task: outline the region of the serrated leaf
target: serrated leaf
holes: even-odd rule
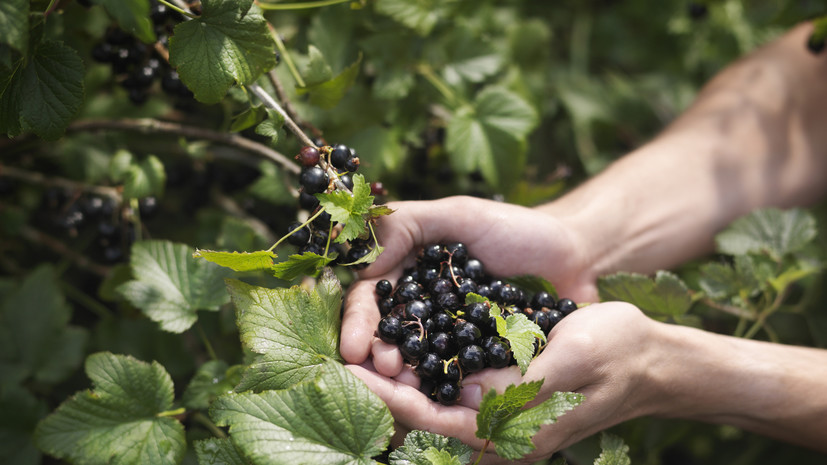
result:
[[[617,300],[631,303],[650,315],[678,317],[685,314],[692,305],[692,300],[687,287],[680,278],[670,272],[658,271],[654,279],[641,274],[624,272],[598,278],[598,291],[602,301]]]
[[[492,86],[484,89],[478,94],[473,103],[473,107],[463,107],[451,117],[446,130],[446,148],[449,152],[451,164],[459,173],[468,173],[479,170],[490,184],[495,185],[510,181],[521,173],[526,147],[525,138],[538,122],[536,111],[520,96],[502,87]]]
[[[309,94],[309,102],[324,109],[330,109],[337,105],[344,96],[347,91],[352,87],[358,74],[362,59],[362,54],[360,53],[356,61],[347,67],[334,77],[323,82],[296,88],[298,95],[302,95]]]
[[[131,357],[97,352],[86,359],[85,371],[95,386],[93,391],[80,391],[67,400],[54,412],[38,424],[35,434],[37,446],[51,455],[74,462],[94,464],[123,463],[179,463],[183,458],[186,445],[183,426],[176,419],[158,415],[171,409],[174,395],[171,377],[157,361],[150,364]]]
[[[258,7],[253,6],[253,0],[203,0],[201,4],[203,11],[200,17],[177,25],[170,40],[170,62],[176,68],[184,84],[193,91],[196,99],[205,103],[218,103],[234,83],[245,85],[252,83],[265,72],[275,66],[274,43],[267,28],[267,24]]]
[[[372,205],[369,209],[368,215],[372,218],[378,218],[383,216],[389,215],[396,211],[385,205]]]
[[[490,43],[476,36],[470,31],[465,28],[459,28],[452,31],[441,45],[441,49],[448,53],[447,62],[442,70],[443,77],[451,85],[460,85],[465,81],[473,83],[481,82],[498,71],[502,64],[502,58]]]
[[[713,262],[704,264],[699,269],[701,275],[698,281],[699,286],[706,295],[713,299],[722,299],[737,294],[740,287],[734,268],[726,264]]]
[[[234,446],[229,438],[213,438],[209,439],[194,441],[194,447],[199,465],[248,465],[249,463],[242,456],[238,449]]]
[[[226,267],[238,272],[251,271],[268,270],[273,267],[273,259],[278,256],[273,252],[265,250],[250,252],[227,252],[197,249],[193,256],[195,258],[203,258],[208,261],[223,267]]]
[[[200,366],[190,381],[182,396],[182,404],[189,409],[207,409],[216,398],[233,390],[240,380],[241,366],[230,367],[226,362],[219,360],[211,360]]]
[[[193,258],[193,250],[187,246],[166,241],[153,240],[136,242],[131,249],[130,265],[134,279],[119,286],[116,290],[133,305],[141,310],[152,320],[158,322],[163,330],[178,333],[185,331],[197,320],[196,310],[204,310],[215,311],[230,300],[222,280],[232,272],[215,264]]]
[[[517,314],[515,313],[507,316],[504,320],[501,316],[497,316],[497,329],[499,336],[508,340],[514,357],[523,375],[526,373],[529,363],[533,359],[535,351],[534,344],[536,339],[542,343],[546,343],[546,338],[541,328],[535,323],[531,321],[523,314]]]
[[[39,44],[23,65],[20,61],[13,69],[11,77],[0,100],[0,133],[5,133],[11,137],[18,135],[24,130],[30,130],[40,137],[47,140],[55,140],[61,137],[69,123],[78,111],[83,101],[83,80],[84,70],[83,63],[75,50],[60,42],[48,41]]]
[[[427,459],[430,464],[435,465],[463,465],[463,464],[458,457],[454,456],[447,451],[443,450],[439,450],[433,447],[430,447],[423,452],[423,457]]]
[[[124,176],[123,196],[126,198],[142,198],[150,196],[154,196],[158,197],[162,196],[166,182],[166,175],[163,163],[155,155],[150,155],[139,163],[130,165]]]
[[[334,260],[337,255],[336,253],[330,253],[327,257],[311,252],[306,252],[302,254],[295,254],[288,256],[287,260],[276,264],[270,269],[275,277],[288,281],[291,281],[302,276],[316,276],[330,263]]]
[[[366,263],[366,264],[373,263],[379,256],[384,250],[384,247],[376,246],[370,249],[369,253],[363,256],[357,260],[353,262],[349,263],[343,263],[342,266],[351,266]]]
[[[631,458],[628,456],[629,448],[621,438],[604,432],[601,435],[600,446],[602,451],[599,457],[595,460],[594,465],[631,465]]]
[[[230,127],[230,132],[240,132],[244,130],[257,125],[264,119],[267,114],[263,106],[255,106],[247,109],[239,114],[234,116]]]
[[[228,280],[227,285],[236,309],[237,321],[242,344],[251,351],[263,355],[246,370],[237,390],[283,389],[316,376],[325,361],[329,359],[339,360],[338,348],[340,321],[339,315],[342,302],[342,288],[335,276],[328,268],[311,292],[297,285],[287,289],[271,289],[253,286],[234,280]]]
[[[256,126],[256,134],[269,138],[270,145],[273,145],[283,138],[284,130],[283,131],[284,117],[278,112],[271,109],[266,109],[266,113],[267,117]]]
[[[7,44],[16,50],[25,55],[28,49],[29,29],[29,0],[4,0],[0,5],[0,44]]]
[[[153,29],[153,24],[150,19],[150,2],[147,0],[91,0],[95,3],[104,7],[109,14],[117,21],[121,29],[136,37],[144,43],[150,44],[156,42],[156,36]]]
[[[370,208],[373,204],[374,198],[370,193],[370,188],[360,173],[352,176],[353,184],[352,193],[338,190],[327,194],[315,194],[324,210],[331,215],[331,220],[342,224],[343,228],[335,240],[339,244],[357,238],[363,234],[367,228],[364,217],[370,212]]]
[[[308,62],[303,72],[301,73],[307,85],[312,86],[330,80],[333,76],[333,72],[320,51],[315,46],[311,45],[308,48]]]
[[[66,302],[54,271],[49,265],[43,265],[28,275],[21,283],[8,293],[0,304],[0,375],[0,388],[8,384],[15,384],[32,378],[41,384],[52,385],[61,382],[81,365],[88,333],[85,329],[68,325],[72,312]]]
[[[389,461],[390,465],[429,465],[432,463],[424,454],[424,452],[431,449],[444,452],[458,459],[460,463],[464,464],[469,463],[473,451],[471,448],[455,438],[446,437],[438,434],[420,430],[415,430],[408,433],[405,437],[402,445],[391,452],[389,456]]]
[[[815,238],[817,232],[815,220],[808,212],[800,209],[782,210],[774,208],[769,208],[755,211],[735,221],[724,231],[717,235],[715,239],[719,252],[732,255],[741,255],[750,252],[768,252],[777,262],[786,255],[799,251]]]
[[[376,11],[381,14],[389,16],[407,27],[414,30],[421,36],[427,36],[432,30],[444,14],[445,8],[442,1],[436,0],[380,0],[375,3]]]
[[[497,454],[508,460],[518,460],[535,449],[532,439],[542,425],[556,422],[558,417],[582,403],[584,396],[578,393],[566,392],[556,392],[547,400],[529,409],[521,410],[530,394],[532,400],[543,381],[531,382],[529,387],[511,386],[500,396],[493,389],[484,395],[477,418],[478,429],[485,428],[486,434],[477,433],[477,437],[490,440],[494,443]],[[495,426],[485,427],[487,421],[495,421]]]
[[[370,458],[384,451],[393,430],[391,415],[385,404],[348,370],[337,362],[328,362],[314,380],[283,390],[270,390],[259,393],[248,392],[228,395],[218,399],[211,408],[211,415],[218,425],[230,427],[230,436],[233,443],[255,464],[307,463],[361,464],[370,462]]]

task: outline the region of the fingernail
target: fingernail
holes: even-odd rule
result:
[[[481,402],[482,398],[480,385],[476,384],[468,384],[462,386],[461,396],[460,403],[464,406],[472,408],[477,408]]]

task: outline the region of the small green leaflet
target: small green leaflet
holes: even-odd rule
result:
[[[134,163],[129,166],[124,176],[123,196],[126,198],[141,198],[151,196],[162,196],[166,181],[166,175],[163,163],[155,155],[150,155],[139,163]]]
[[[200,102],[218,103],[234,83],[245,85],[252,83],[262,74],[275,66],[275,45],[267,28],[267,24],[258,7],[253,6],[253,0],[203,0],[201,4],[203,9],[202,15],[194,20],[178,23],[170,40],[170,62],[177,70],[182,80]]]
[[[57,410],[40,422],[35,432],[35,440],[39,448],[51,455],[77,463],[140,463],[173,464],[182,462],[186,444],[183,425],[166,414],[173,408],[173,384],[170,376],[157,361],[150,364],[130,357],[108,353],[96,353],[87,358],[85,369],[94,386],[94,391],[80,391],[64,402]]]
[[[735,221],[724,231],[717,235],[715,239],[719,252],[732,255],[741,255],[750,252],[767,252],[775,261],[780,261],[785,255],[794,253],[802,249],[815,238],[817,231],[815,220],[812,215],[802,209],[780,210],[773,207],[755,211]]]
[[[0,98],[0,132],[12,137],[19,135],[25,130],[30,130],[40,137],[47,140],[56,140],[61,137],[72,118],[76,115],[83,101],[83,80],[84,70],[83,63],[76,51],[60,42],[47,41],[38,45],[26,60],[18,62],[10,72],[10,76],[0,72],[0,84],[8,82]]]
[[[219,426],[229,426],[232,443],[255,464],[312,463],[361,464],[371,463],[370,458],[384,451],[393,432],[393,419],[386,405],[346,368],[339,363],[329,361],[316,378],[284,390],[269,390],[259,393],[246,392],[226,395],[215,401],[209,413]]]
[[[348,89],[352,87],[358,74],[362,59],[362,54],[360,53],[356,61],[346,68],[336,76],[323,82],[302,87],[297,87],[296,92],[300,95],[309,94],[309,101],[313,104],[325,109],[329,109],[335,107],[344,96]]]
[[[229,438],[217,439],[219,438],[212,438],[210,439],[194,441],[194,447],[199,465],[248,465],[249,463],[242,456],[238,449],[234,446]]]
[[[276,264],[272,266],[271,270],[274,276],[287,281],[291,281],[302,276],[317,276],[338,254],[332,253],[327,256],[321,256],[312,252],[306,252],[302,254],[295,254],[288,256],[287,260]]]
[[[384,247],[378,246],[374,246],[367,254],[355,261],[350,263],[344,263],[343,266],[351,266],[364,263],[373,263],[384,250]]]
[[[480,405],[480,410],[477,416],[477,438],[489,440],[495,444],[497,454],[508,460],[518,460],[535,449],[532,439],[542,425],[556,422],[558,417],[582,403],[584,398],[582,394],[567,392],[555,392],[550,398],[531,408],[523,410],[524,406],[536,397],[543,383],[543,380],[509,386],[502,395],[498,395],[494,389],[485,394]]]
[[[150,2],[147,0],[93,0],[93,2],[104,7],[110,15],[116,19],[121,29],[136,37],[144,43],[150,44],[156,41],[156,36],[153,29],[153,25],[150,19]]]
[[[657,271],[654,280],[642,274],[622,272],[598,278],[598,288],[601,301],[610,301],[615,300],[628,302],[636,306],[651,316],[664,316],[679,317],[685,314],[693,303],[688,289],[684,282],[674,274],[664,271]]]
[[[594,465],[631,465],[631,460],[628,454],[629,448],[621,438],[604,432],[601,435],[600,446],[602,450],[600,456],[595,460]]]
[[[423,452],[423,457],[428,460],[428,462],[434,465],[463,465],[467,462],[461,462],[459,458],[444,450],[439,450],[433,447],[430,447]]]
[[[385,205],[372,205],[369,209],[368,215],[372,218],[380,218],[378,217],[389,215],[395,211],[389,207]]]
[[[194,258],[203,258],[208,261],[224,267],[226,267],[238,272],[265,270],[270,270],[273,266],[273,259],[278,256],[273,252],[264,250],[252,252],[226,252],[198,249],[193,255]]]
[[[215,311],[230,300],[222,280],[232,272],[215,264],[193,258],[193,250],[186,245],[154,240],[136,242],[132,247],[130,263],[134,279],[119,286],[116,290],[133,305],[139,308],[152,320],[158,322],[163,330],[178,333],[185,331],[197,321],[196,310]]]
[[[427,36],[432,30],[440,19],[444,17],[446,13],[446,8],[443,1],[438,0],[378,0],[375,7],[378,13],[389,16],[407,27],[414,30],[421,36]]]
[[[38,383],[51,386],[62,381],[82,364],[88,333],[85,329],[68,325],[71,317],[71,309],[67,304],[54,271],[50,265],[43,265],[34,270],[20,283],[6,294],[0,304],[0,376],[0,391],[5,386],[32,379]]]
[[[255,130],[256,134],[269,138],[270,145],[274,145],[283,138],[284,132],[283,128],[284,118],[279,112],[271,109],[265,109],[266,118],[257,125]]]
[[[502,87],[492,86],[484,89],[478,94],[472,105],[459,108],[450,119],[446,131],[446,148],[449,152],[451,164],[455,170],[461,173],[468,173],[479,169],[487,181],[493,185],[503,185],[515,180],[522,171],[526,149],[526,137],[537,124],[539,120],[535,109],[520,96]]]
[[[432,465],[433,461],[426,455],[426,451],[431,451],[429,455],[436,458],[434,451],[443,453],[439,456],[447,456],[456,458],[461,465],[469,463],[473,450],[455,438],[451,438],[430,432],[415,430],[407,434],[402,445],[391,452],[389,456],[389,465]]]
[[[4,0],[0,5],[0,44],[7,44],[16,50],[25,55],[28,49],[29,29],[29,0]]]
[[[312,45],[308,46],[308,62],[305,68],[301,74],[304,78],[305,83],[310,86],[330,80],[333,76],[333,72],[319,49]]]
[[[337,190],[328,194],[316,194],[322,207],[331,215],[331,220],[345,225],[335,241],[340,243],[357,238],[366,232],[367,226],[364,218],[369,212],[375,198],[370,195],[370,188],[361,174],[354,174],[352,178],[354,186],[351,193],[341,190]]]
[[[502,315],[502,311],[496,303],[490,301],[486,298],[474,293],[468,293],[466,297],[465,305],[476,302],[484,302],[490,305],[489,313],[491,318],[495,318],[497,331],[499,336],[508,340],[514,357],[517,362],[522,374],[525,374],[535,353],[534,343],[536,339],[542,343],[546,343],[546,338],[541,328],[522,314],[511,314],[504,318]]]
[[[230,132],[240,132],[244,130],[257,125],[267,116],[264,106],[260,105],[258,106],[253,106],[242,112],[234,116],[231,123]]]
[[[234,387],[239,383],[243,367],[239,365],[229,367],[226,362],[219,360],[210,360],[200,366],[183,393],[182,402],[187,409],[207,409],[212,402],[219,396],[233,391]]]
[[[245,348],[262,355],[245,372],[237,391],[247,390],[282,389],[314,377],[327,359],[339,360],[338,351],[342,297],[341,286],[331,270],[327,269],[313,289],[309,291],[300,286],[274,289],[252,286],[236,280],[227,280],[227,285],[236,309],[237,320],[241,341]]]

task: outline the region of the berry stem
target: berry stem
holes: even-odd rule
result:
[[[487,448],[490,443],[490,439],[486,439],[486,440],[476,459],[474,463],[474,465],[478,465],[480,463],[483,456]]]
[[[313,220],[319,216],[325,211],[324,208],[319,208],[315,213],[299,226],[294,229],[286,234],[282,237],[267,250],[268,252],[272,252],[276,247],[293,234],[298,231],[308,226]],[[325,251],[325,257],[328,255]]]
[[[196,321],[196,325],[200,339],[204,345],[207,352],[212,360],[218,360],[218,358],[211,343],[204,330],[202,325],[201,325],[200,321]]]
[[[263,10],[292,10],[316,8],[349,2],[353,0],[318,0],[313,1],[294,3],[273,3],[256,1],[256,4]]]
[[[165,0],[157,0],[161,3],[190,19],[194,19],[198,17],[189,11],[174,4]]]
[[[299,73],[297,68],[275,28],[272,24],[268,22],[268,29],[283,59],[287,65],[289,70],[299,87],[306,87],[306,84]]]
[[[226,433],[221,429],[208,417],[202,413],[197,411],[192,414],[191,418],[205,427],[215,436],[222,439],[226,439],[228,437]]]

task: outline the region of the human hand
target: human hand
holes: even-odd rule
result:
[[[586,397],[582,404],[561,417],[557,423],[543,426],[533,440],[537,449],[522,461],[532,463],[599,431],[626,420],[651,413],[649,403],[653,390],[647,376],[657,353],[657,334],[669,328],[646,317],[635,306],[613,302],[587,306],[572,313],[555,326],[549,335],[548,345],[538,357],[532,361],[525,376],[521,376],[518,368],[514,366],[502,369],[487,369],[463,379],[462,396],[458,405],[447,407],[431,400],[417,389],[415,375],[406,371],[394,380],[372,371],[371,366],[349,366],[388,406],[396,421],[396,446],[409,430],[419,429],[457,438],[479,451],[485,442],[475,436],[477,413],[483,394],[493,388],[502,393],[508,385],[544,379],[541,390],[532,405],[547,399],[556,391],[580,392]],[[505,461],[488,450],[482,463],[499,463]]]
[[[587,270],[587,248],[581,241],[577,233],[553,216],[534,209],[470,197],[449,197],[442,200],[392,203],[388,206],[396,210],[392,215],[381,218],[377,230],[378,243],[386,248],[376,261],[360,274],[360,279],[350,287],[343,316],[340,351],[346,361],[353,364],[363,364],[371,354],[373,367],[380,374],[391,378],[402,371],[402,359],[396,346],[385,343],[374,336],[380,317],[376,302],[375,283],[384,278],[395,284],[405,267],[413,265],[416,253],[422,246],[433,243],[464,242],[471,255],[481,260],[489,274],[497,276],[511,276],[529,274],[544,277],[554,284],[561,295],[580,302],[593,301],[596,297],[595,278]]]

